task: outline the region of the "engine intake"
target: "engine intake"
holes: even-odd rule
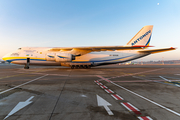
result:
[[[75,56],[71,55],[73,54],[65,53],[57,53],[55,57],[55,61],[58,62],[72,62],[70,61],[75,60]]]
[[[55,61],[55,55],[57,54],[53,53],[47,53],[45,57],[46,60],[49,61]]]

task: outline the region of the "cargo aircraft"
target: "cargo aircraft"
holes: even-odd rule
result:
[[[3,60],[16,64],[25,65],[24,69],[29,69],[30,64],[31,65],[40,65],[61,66],[67,66],[72,68],[90,68],[96,66],[111,64],[121,63],[137,59],[151,54],[168,51],[172,50],[176,50],[173,47],[160,49],[146,49],[153,46],[149,46],[150,41],[152,33],[153,25],[144,26],[144,27],[124,46],[102,46],[80,47],[55,47],[51,48],[47,47],[23,47],[13,52],[8,54],[3,57]]]

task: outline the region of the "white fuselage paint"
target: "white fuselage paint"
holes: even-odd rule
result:
[[[56,55],[58,53],[67,53],[65,52],[55,52],[49,51],[50,48],[31,47],[24,47],[19,50],[15,51],[4,56],[3,59],[12,63],[17,64],[23,64],[23,65],[27,63],[27,58],[30,58],[30,65],[38,65],[63,66],[71,66],[71,64],[79,64],[79,65],[88,63],[94,66],[99,65],[109,64],[126,62],[132,60],[137,59],[145,56],[149,54],[142,54],[135,50],[123,50],[117,51],[119,50],[111,51],[107,51],[93,52],[79,56],[77,56],[74,58],[76,59],[69,62],[58,62],[54,60],[46,60],[47,54],[52,54]]]

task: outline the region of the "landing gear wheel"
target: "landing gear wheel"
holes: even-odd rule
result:
[[[28,68],[30,67],[25,65],[24,69],[30,69]]]
[[[81,65],[78,67],[82,69],[83,67],[83,65]]]
[[[76,67],[73,65],[72,64],[71,69],[74,69]]]
[[[80,67],[77,65],[74,67],[77,69]]]

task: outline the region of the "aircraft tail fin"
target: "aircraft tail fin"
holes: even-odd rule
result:
[[[130,41],[125,45],[127,46],[149,46],[150,41],[152,33],[153,25],[147,25],[149,26],[144,26]]]

